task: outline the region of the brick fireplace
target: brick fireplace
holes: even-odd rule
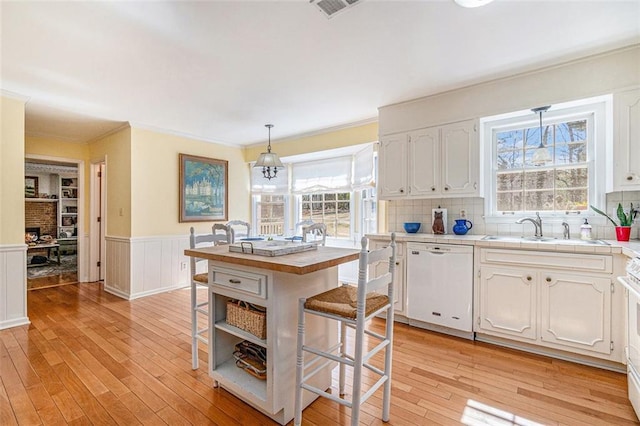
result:
[[[40,227],[40,235],[50,235],[56,238],[57,236],[57,202],[44,202],[30,201],[26,198],[25,203],[25,228],[36,227]]]

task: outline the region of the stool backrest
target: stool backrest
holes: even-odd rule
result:
[[[215,245],[232,244],[235,240],[235,236],[233,228],[224,224],[215,223],[212,227],[212,234],[214,235]]]
[[[234,239],[245,238],[250,236],[251,225],[248,222],[240,220],[233,220],[226,223],[226,226],[230,227],[233,231],[234,235]]]
[[[393,301],[393,283],[395,275],[396,253],[396,248],[395,233],[391,233],[391,242],[388,246],[375,250],[367,250],[368,240],[364,236],[361,241],[362,248],[360,253],[359,262],[358,285],[358,300],[364,301],[367,294],[373,291],[381,290],[386,287],[386,291],[380,291],[380,293],[386,293],[391,301]],[[388,261],[389,268],[387,272],[377,277],[369,279],[369,272],[370,270],[369,266],[380,261]]]
[[[294,235],[302,235],[302,228],[305,226],[309,226],[314,224],[315,222],[312,220],[306,219],[308,220],[303,220],[296,223],[294,229]]]
[[[302,234],[303,242],[308,242],[310,235],[314,237],[314,241],[321,241],[321,245],[324,246],[326,242],[326,225],[323,223],[315,223],[308,226],[302,226]]]
[[[214,246],[218,244],[219,238],[215,235],[213,233],[209,234],[195,234],[195,230],[193,226],[190,229],[190,249]],[[206,259],[193,257],[190,257],[191,274],[192,276],[202,272],[207,269],[201,266],[202,270],[198,270],[198,265],[202,262],[206,263]]]

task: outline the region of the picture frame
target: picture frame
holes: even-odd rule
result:
[[[36,176],[25,176],[25,198],[37,198],[39,193],[38,190],[38,177]]]
[[[179,222],[228,221],[228,161],[179,153]]]

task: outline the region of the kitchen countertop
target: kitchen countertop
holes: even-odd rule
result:
[[[188,249],[184,251],[184,255],[225,262],[231,264],[265,269],[280,272],[291,273],[301,275],[325,269],[358,259],[360,250],[344,248],[319,246],[316,250],[311,250],[279,256],[265,256],[235,252],[230,252],[227,245],[222,246]]]
[[[613,240],[602,240],[610,245],[586,245],[564,244],[562,239],[558,239],[557,242],[539,242],[526,240],[518,241],[483,240],[486,235],[463,235],[447,234],[441,235],[421,233],[396,233],[396,240],[404,242],[422,242],[448,244],[471,245],[482,247],[494,247],[516,249],[526,249],[546,251],[553,251],[606,254],[610,253],[615,254],[622,254],[628,257],[640,257],[640,240],[632,240],[628,242],[621,242]],[[367,234],[367,238],[378,239],[390,239],[391,233],[378,233],[374,234]]]

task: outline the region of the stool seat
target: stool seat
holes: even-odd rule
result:
[[[208,273],[200,273],[202,274],[197,274],[192,277],[193,279],[193,280],[206,284],[208,284]]]
[[[344,285],[308,298],[304,305],[305,309],[336,315],[349,319],[356,319],[357,311],[357,288],[349,285]],[[378,310],[389,304],[389,299],[387,295],[372,292],[366,295],[365,315],[367,317]]]

